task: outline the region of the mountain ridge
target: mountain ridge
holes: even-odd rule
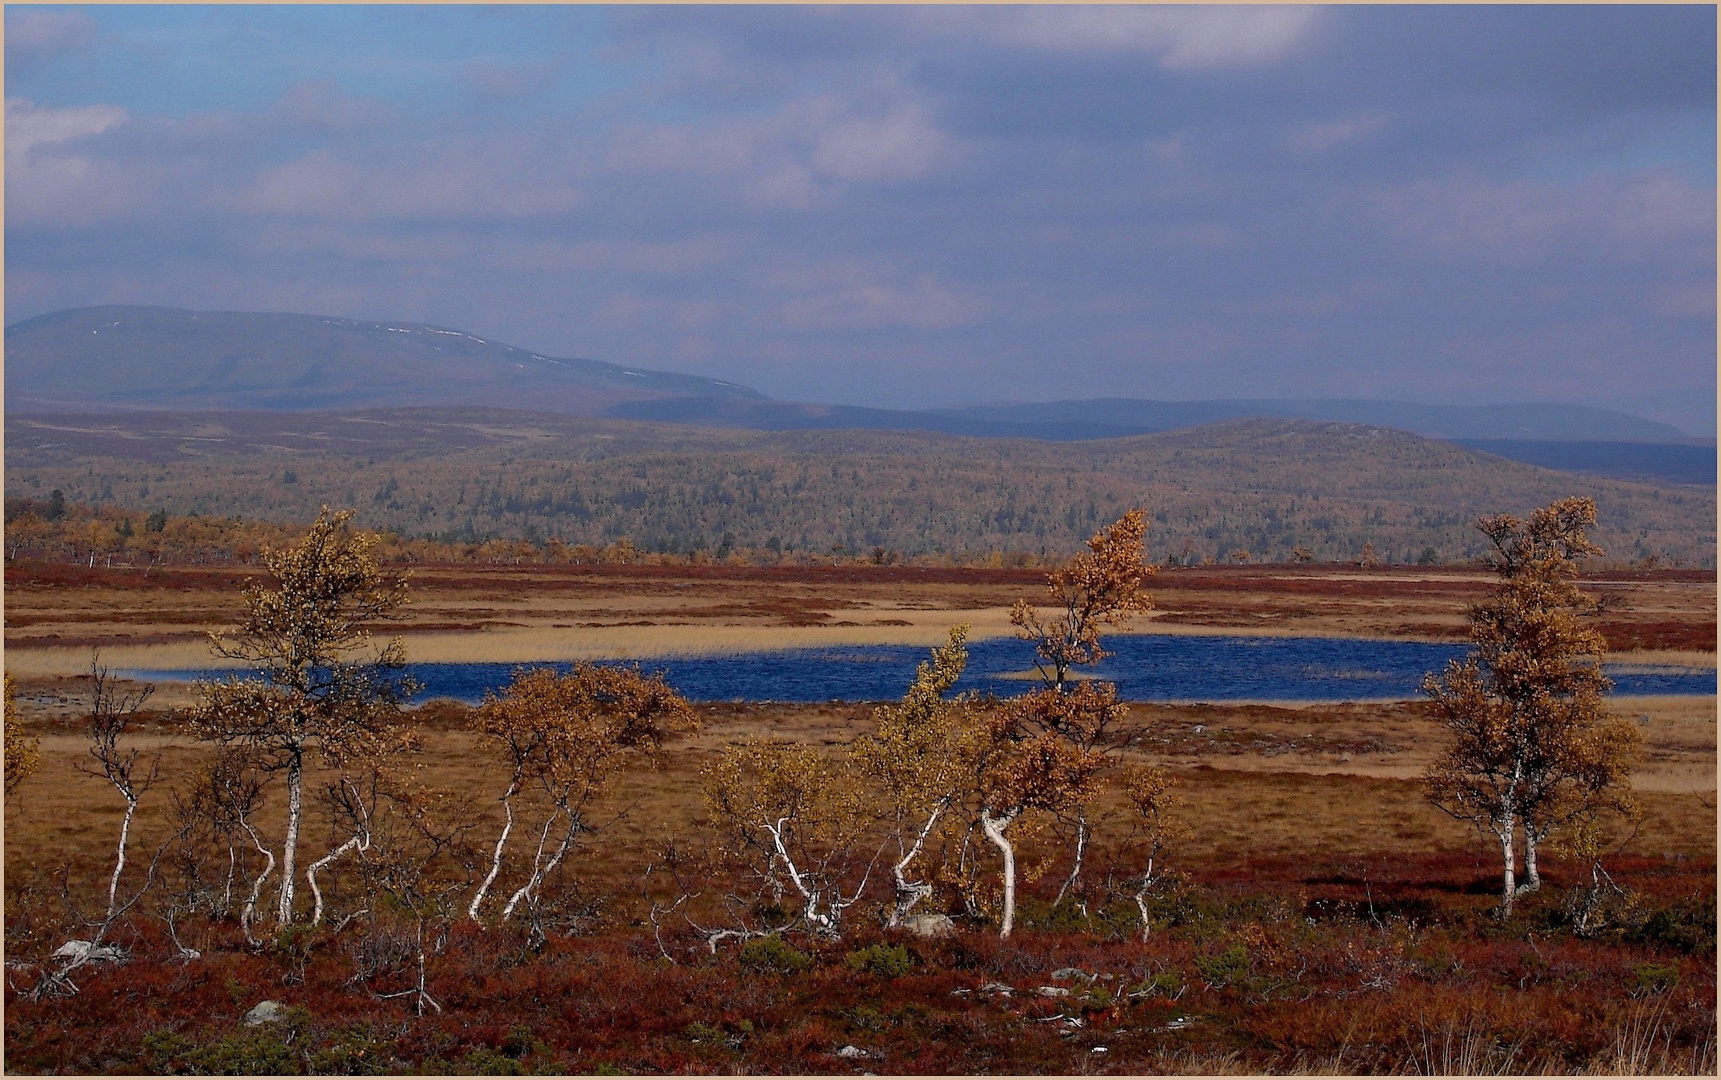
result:
[[[1252,417],[1369,424],[1445,439],[1508,439],[1669,443],[1689,441],[1680,429],[1614,410],[1543,402],[1490,405],[1436,405],[1367,399],[1215,399],[1188,401],[1104,398],[914,410],[777,401],[748,386],[697,376],[538,353],[445,326],[407,321],[380,322],[285,312],[204,312],[168,307],[108,305],[55,311],[16,322],[5,329],[7,413],[130,410],[342,411],[369,408],[481,406],[768,431],[851,429],[936,431],[948,434],[1067,441],[1127,437]]]
[[[5,329],[6,408],[11,411],[86,411],[90,409],[252,409],[302,411],[388,406],[452,404],[544,409],[589,415],[619,401],[659,396],[758,397],[757,392],[737,384],[586,359],[547,356],[448,327],[406,321],[378,322],[298,313],[204,312],[175,308],[111,305],[48,313],[10,325]]]

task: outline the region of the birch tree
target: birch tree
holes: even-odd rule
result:
[[[1047,688],[1008,702],[985,722],[985,744],[975,758],[979,799],[977,822],[988,841],[998,849],[1001,859],[1002,903],[1000,937],[1009,937],[1014,925],[1016,890],[1016,853],[1010,830],[1030,811],[1060,813],[1090,800],[1098,789],[1098,773],[1104,759],[1100,753],[1081,748],[1057,734],[1049,717],[1067,709],[1072,696]]]
[[[534,903],[543,882],[559,867],[580,836],[593,831],[590,809],[630,758],[654,754],[668,736],[696,731],[698,716],[660,677],[647,677],[632,669],[578,664],[566,676],[546,667],[519,671],[503,694],[489,696],[477,712],[477,726],[486,743],[500,754],[510,771],[510,782],[500,799],[506,819],[492,850],[489,868],[467,906],[468,917],[481,923],[483,906],[503,867],[506,850],[523,809],[527,815],[525,831],[533,851],[523,879],[504,905],[501,918],[506,922],[522,902]]]
[[[1608,716],[1602,698],[1611,685],[1600,669],[1606,645],[1600,633],[1580,620],[1594,605],[1576,584],[1578,558],[1601,553],[1585,534],[1596,521],[1593,500],[1567,498],[1535,511],[1527,522],[1504,514],[1477,523],[1492,547],[1491,560],[1500,580],[1492,596],[1469,613],[1472,652],[1423,684],[1453,741],[1423,777],[1427,796],[1442,811],[1492,833],[1500,844],[1503,863],[1501,917],[1509,916],[1516,898],[1541,887],[1537,851],[1554,830],[1606,804],[1629,805],[1629,770],[1641,739],[1629,722]],[[1516,876],[1521,835],[1524,881]]]
[[[1139,868],[1133,878],[1133,898],[1140,914],[1143,940],[1150,938],[1152,928],[1147,898],[1158,887],[1165,874],[1161,857],[1168,846],[1183,837],[1186,831],[1173,815],[1177,802],[1174,790],[1177,780],[1162,767],[1142,764],[1129,772],[1124,783],[1125,796],[1132,815],[1132,828],[1122,847],[1127,857],[1134,857]]]
[[[234,634],[211,633],[212,650],[220,657],[242,661],[252,669],[251,677],[198,683],[199,700],[190,717],[190,727],[201,738],[225,747],[241,747],[264,774],[285,776],[286,821],[281,843],[281,875],[274,919],[283,927],[293,922],[297,856],[304,817],[304,774],[314,755],[331,766],[378,755],[394,737],[401,704],[414,688],[404,673],[404,649],[398,637],[379,647],[367,625],[390,617],[406,599],[406,579],[383,571],[376,554],[378,537],[349,529],[352,511],[334,513],[324,508],[297,547],[263,554],[271,584],[254,583],[245,588],[246,618]]]
[[[832,760],[811,745],[757,740],[726,746],[720,758],[703,771],[706,807],[722,832],[728,853],[742,861],[774,906],[782,910],[791,893],[794,913],[781,929],[798,926],[814,934],[839,938],[844,914],[864,893],[871,867],[850,887],[858,861],[853,852],[868,826],[864,795]]]
[[[106,780],[124,800],[125,807],[119,827],[114,867],[108,882],[105,913],[108,920],[115,918],[119,907],[118,890],[127,862],[132,827],[142,795],[154,784],[159,772],[159,754],[140,762],[140,752],[135,746],[122,749],[121,744],[138,712],[153,690],[148,684],[134,690],[122,691],[117,687],[108,670],[92,659],[90,671],[90,711],[86,735],[89,741],[89,753],[95,764],[82,766],[83,771]]]
[[[1115,754],[1132,744],[1140,735],[1124,726],[1128,711],[1115,702],[1115,688],[1107,684],[1075,690],[1076,700],[1061,705],[1057,699],[1070,693],[1071,668],[1096,664],[1110,655],[1100,643],[1103,629],[1123,627],[1153,606],[1144,586],[1158,570],[1145,558],[1145,511],[1136,508],[1094,535],[1087,543],[1088,550],[1048,576],[1047,589],[1051,603],[1044,610],[1019,600],[1010,616],[1020,638],[1035,642],[1036,670],[1050,694],[1022,719],[1040,725],[1040,730],[1068,741],[1083,754]],[[1057,894],[1058,903],[1079,883],[1091,829],[1086,798],[1068,807],[1075,827],[1070,871]],[[1092,695],[1109,695],[1109,704]],[[1095,783],[1089,797],[1099,792]]]
[[[4,676],[4,726],[3,730],[4,770],[4,792],[9,798],[19,785],[36,771],[40,763],[40,739],[26,735],[16,706],[16,679],[9,673]]]
[[[1153,607],[1144,585],[1158,570],[1144,560],[1145,512],[1135,508],[1088,540],[1087,550],[1047,577],[1049,603],[1044,609],[1019,600],[1012,610],[1011,621],[1022,639],[1035,642],[1036,668],[1046,685],[1062,691],[1073,667],[1092,665],[1108,656],[1100,641],[1103,628],[1127,626],[1131,619]]]
[[[930,846],[941,825],[948,825],[970,779],[976,744],[971,702],[946,697],[967,666],[966,625],[951,628],[946,644],[934,649],[929,660],[918,665],[915,681],[900,702],[876,709],[877,732],[857,739],[852,750],[861,771],[881,785],[889,801],[896,860],[892,866],[894,897],[887,919],[888,926],[898,926],[935,887],[913,868]]]

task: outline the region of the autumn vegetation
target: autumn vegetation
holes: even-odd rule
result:
[[[207,519],[303,524],[325,503],[356,508],[358,524],[396,537],[403,552],[431,540],[484,561],[563,561],[550,542],[595,553],[623,542],[640,555],[757,563],[883,560],[983,565],[993,558],[1051,566],[1080,551],[1087,537],[1136,506],[1146,506],[1144,541],[1153,559],[1165,565],[1363,561],[1364,545],[1379,564],[1453,564],[1480,559],[1488,547],[1470,523],[1502,506],[1544,505],[1575,490],[1598,500],[1602,518],[1595,536],[1615,565],[1715,566],[1714,489],[1582,478],[1497,459],[1402,432],[1356,425],[1252,420],[1123,439],[1062,443],[877,431],[755,432],[525,414],[403,410],[314,422],[326,439],[296,440],[277,434],[255,439],[241,421],[206,439],[207,413],[191,429],[162,434],[146,419],[119,438],[125,418],[83,418],[8,436],[7,497],[43,502],[59,489],[71,504]]]
[[[897,701],[872,707],[866,732],[847,742],[757,736],[716,747],[693,772],[681,815],[656,777],[669,751],[699,730],[701,712],[649,672],[621,666],[525,667],[475,709],[411,710],[401,642],[373,637],[411,595],[379,539],[327,509],[289,543],[258,548],[267,578],[247,586],[241,627],[210,642],[245,673],[199,684],[189,711],[157,714],[144,735],[145,695],[121,689],[96,658],[87,679],[89,769],[111,788],[112,832],[94,882],[41,852],[7,871],[7,1061],[14,1070],[201,1072],[1018,1071],[1714,1071],[1715,857],[1659,863],[1630,848],[1637,731],[1607,716],[1597,634],[1575,568],[1593,549],[1594,503],[1570,498],[1531,515],[1482,521],[1499,583],[1470,613],[1473,654],[1426,685],[1449,746],[1412,794],[1499,841],[1503,888],[1464,849],[1418,852],[1380,836],[1371,870],[1303,859],[1220,859],[1195,847],[1188,806],[1205,775],[1170,771],[1142,749],[1155,734],[1108,684],[1082,675],[1105,655],[1104,635],[1151,607],[1146,514],[1128,510],[1047,575],[1043,597],[1017,605],[1010,621],[1039,657],[1037,686],[1006,700],[957,693],[968,629],[954,626]],[[6,748],[8,824],[28,813],[36,747],[15,726],[8,680]],[[461,730],[461,783],[434,757],[440,724]],[[238,1020],[264,997],[293,1004],[265,1023]]]

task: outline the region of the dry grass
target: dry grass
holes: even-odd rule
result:
[[[934,645],[955,622],[969,622],[973,639],[1009,635],[1008,608],[1018,599],[1042,596],[1039,571],[851,567],[603,566],[599,567],[426,567],[413,570],[413,604],[389,631],[402,633],[415,660],[514,662],[657,656],[857,644]],[[238,584],[254,574],[243,570],[177,568],[145,576],[140,571],[15,563],[6,567],[8,669],[21,677],[76,673],[87,665],[89,648],[99,647],[117,667],[213,667],[202,633],[238,619]],[[1326,635],[1447,640],[1462,636],[1465,610],[1488,586],[1475,572],[1238,567],[1166,570],[1150,583],[1157,609],[1136,624],[1139,631],[1186,634]],[[1652,650],[1620,659],[1713,666],[1716,583],[1670,573],[1595,584],[1609,598],[1611,622],[1663,628],[1637,643]]]

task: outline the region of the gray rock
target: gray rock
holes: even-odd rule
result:
[[[863,1059],[871,1056],[869,1052],[851,1044],[842,1047],[836,1051],[836,1057],[848,1059]]]
[[[984,983],[980,988],[981,994],[997,994],[1006,997],[1012,996],[1013,988],[1009,985],[994,981]]]
[[[1036,991],[1041,997],[1060,998],[1071,996],[1069,988],[1055,986],[1040,986]]]
[[[953,936],[955,932],[954,922],[947,914],[928,914],[910,916],[901,923],[902,927],[915,935],[927,938],[940,938]]]
[[[257,1026],[281,1021],[284,1017],[287,1008],[281,1003],[271,1000],[265,1000],[260,1002],[244,1016],[245,1026]]]
[[[1052,972],[1051,977],[1056,980],[1070,980],[1079,979],[1092,982],[1096,976],[1081,969],[1072,967],[1064,967]]]

